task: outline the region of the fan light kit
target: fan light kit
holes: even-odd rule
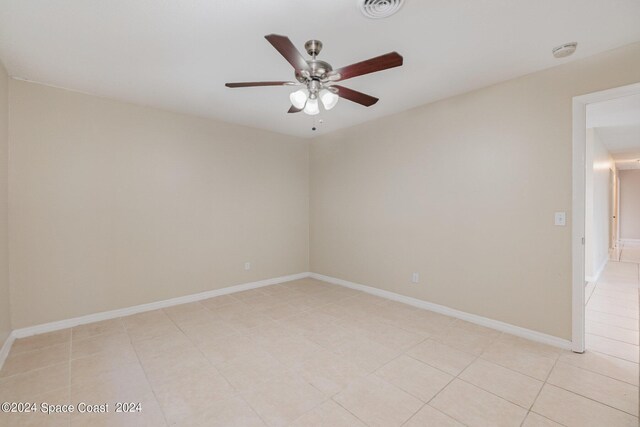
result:
[[[307,114],[313,116],[320,113],[320,104],[326,111],[334,108],[341,97],[367,107],[375,104],[379,99],[360,92],[335,84],[335,82],[403,65],[403,58],[396,51],[334,70],[330,64],[316,58],[324,46],[320,40],[310,40],[305,43],[305,50],[312,59],[305,59],[286,36],[272,34],[265,37],[282,56],[293,66],[296,81],[278,81],[225,83],[230,88],[269,86],[303,86],[289,95],[292,106],[288,112],[295,113],[302,111]]]

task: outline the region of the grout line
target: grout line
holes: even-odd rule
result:
[[[532,403],[525,417],[525,421],[539,397],[546,384],[548,384],[548,380],[555,368],[560,358],[560,355],[554,362],[553,366],[552,367],[549,371],[544,381]],[[524,423],[524,419],[521,425],[521,427]]]
[[[605,335],[600,334],[592,332],[585,332],[591,335],[596,336],[614,341],[621,343],[638,347],[640,344],[636,344],[625,341]],[[612,326],[613,325],[609,325],[601,324],[600,322],[600,325],[608,326]],[[632,331],[634,330],[624,329],[626,331]],[[598,322],[593,322],[596,323]],[[624,328],[619,328],[622,329]],[[634,331],[637,332],[639,331]]]
[[[128,337],[133,351],[136,356],[139,365],[144,375],[148,386],[151,391],[156,403],[162,414],[166,426],[170,425],[166,416],[164,408],[162,407],[158,398],[155,391],[150,382],[146,371],[142,363],[139,355],[136,349],[131,336],[125,322],[122,321],[122,317],[119,317],[120,321]]]

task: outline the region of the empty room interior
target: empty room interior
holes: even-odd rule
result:
[[[361,0],[292,1],[0,0],[0,426],[360,426],[635,427],[639,426],[640,246],[640,4],[637,0],[473,1]]]

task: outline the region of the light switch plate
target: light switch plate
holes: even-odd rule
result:
[[[557,226],[565,226],[566,224],[566,212],[555,212],[554,220],[555,218],[554,224]]]

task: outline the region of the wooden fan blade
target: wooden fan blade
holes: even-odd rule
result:
[[[333,85],[330,87],[336,88],[340,97],[362,105],[368,107],[373,105],[378,102],[379,99],[363,93],[338,85]]]
[[[331,72],[331,75],[339,74],[340,78],[336,81],[340,81],[359,76],[392,68],[400,66],[403,64],[403,57],[396,52],[392,52],[377,57],[340,68]]]
[[[304,109],[299,109],[292,105],[288,111],[288,113],[297,113],[302,111]]]
[[[230,83],[226,83],[225,86],[231,88],[247,87],[270,86],[281,86],[294,85],[297,83],[285,81],[266,81],[264,82],[244,82]]]
[[[297,70],[309,70],[309,66],[305,59],[295,47],[288,37],[274,34],[266,35],[265,37],[282,56]]]

